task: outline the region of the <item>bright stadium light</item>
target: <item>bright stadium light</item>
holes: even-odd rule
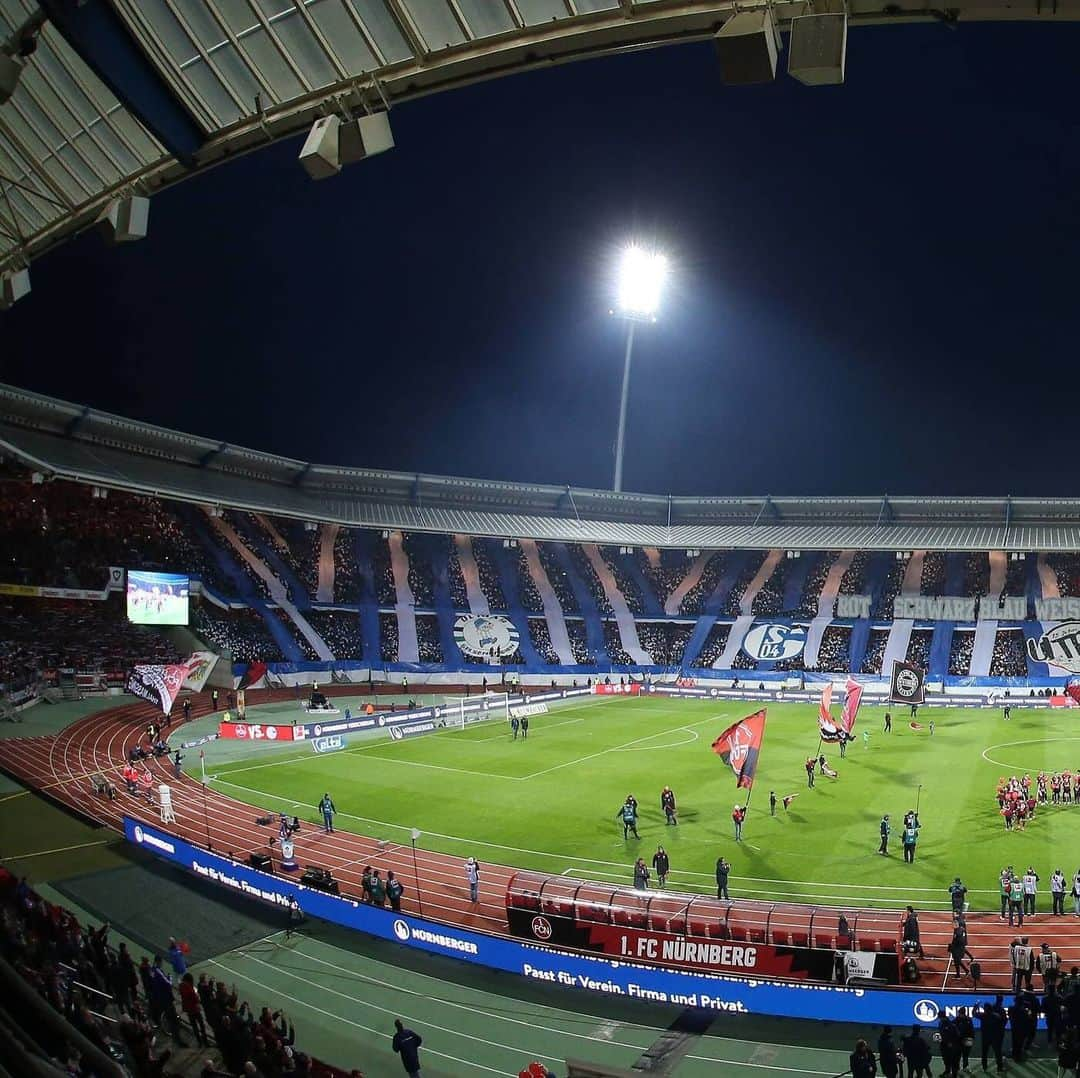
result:
[[[645,249],[632,244],[623,251],[618,272],[617,307],[619,314],[634,319],[655,320],[667,272],[667,260],[663,254]]]
[[[632,244],[623,250],[618,266],[615,313],[627,320],[627,336],[616,447],[613,489],[617,492],[622,490],[623,455],[630,374],[635,327],[638,322],[655,322],[668,272],[667,259],[662,253]]]

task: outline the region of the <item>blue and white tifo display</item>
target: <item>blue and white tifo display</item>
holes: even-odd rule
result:
[[[128,570],[127,575],[126,598],[128,620],[133,623],[151,625],[187,625],[189,620],[189,579],[187,575],[144,571]]]
[[[709,975],[643,966],[558,950],[443,925],[314,890],[290,879],[279,878],[203,850],[158,828],[124,817],[124,829],[127,840],[229,890],[282,907],[283,913],[294,896],[304,914],[410,947],[515,974],[540,982],[612,996],[695,1007],[738,1015],[754,1014],[881,1025],[935,1024],[942,1013],[955,1014],[958,1008],[993,1002],[993,994],[916,992],[900,989],[866,989],[805,982],[794,983]]]

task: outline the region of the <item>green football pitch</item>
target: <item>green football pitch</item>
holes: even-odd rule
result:
[[[910,729],[907,714],[894,713],[892,733],[882,732],[883,707],[864,708],[845,760],[834,746],[823,747],[838,778],[817,777],[815,789],[807,789],[804,760],[818,745],[815,705],[771,705],[743,842],[735,843],[730,810],[746,796],[710,744],[725,727],[756,710],[749,702],[643,698],[570,702],[532,720],[528,741],[512,739],[504,719],[397,741],[380,731],[329,754],[276,746],[249,759],[207,756],[214,788],[241,799],[316,818],[314,806],[327,789],[336,801],[339,827],[401,843],[416,826],[426,848],[577,878],[631,883],[631,866],[638,855],[650,861],[659,843],[666,847],[673,867],[668,887],[710,893],[717,857],[731,860],[733,896],[845,905],[948,907],[947,886],[957,874],[964,878],[974,910],[996,907],[996,876],[1003,865],[1035,866],[1045,893],[1050,872],[1059,867],[1071,877],[1080,848],[1080,806],[1046,806],[1022,832],[1005,832],[994,795],[998,776],[1080,768],[1080,733],[1069,711],[1014,709],[1010,723],[995,709],[922,709],[920,730]],[[918,800],[922,826],[916,861],[906,865],[899,844],[903,815]],[[617,812],[630,792],[639,800],[639,840],[624,840]],[[679,827],[666,827],[658,797],[665,783],[677,793]],[[894,829],[888,858],[877,854],[879,819],[890,813]],[[769,793],[798,796],[770,817]]]

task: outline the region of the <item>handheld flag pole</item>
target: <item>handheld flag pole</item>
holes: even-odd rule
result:
[[[917,797],[915,813],[917,817],[918,814],[921,795],[922,784],[919,784],[917,790]]]

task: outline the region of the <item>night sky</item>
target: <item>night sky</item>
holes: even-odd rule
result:
[[[32,296],[0,318],[0,380],[149,421],[315,462],[601,487],[610,485],[625,327],[609,315],[614,254],[630,236],[659,244],[670,254],[674,277],[658,323],[637,333],[624,487],[680,494],[1075,494],[1080,191],[1079,26],[1006,24],[859,29],[850,32],[846,86],[808,89],[782,73],[771,87],[724,88],[709,44],[629,54],[499,80],[394,108],[396,150],[314,184],[296,162],[296,138],[195,178],[153,198],[149,239],[117,250],[88,235],[34,263]]]

